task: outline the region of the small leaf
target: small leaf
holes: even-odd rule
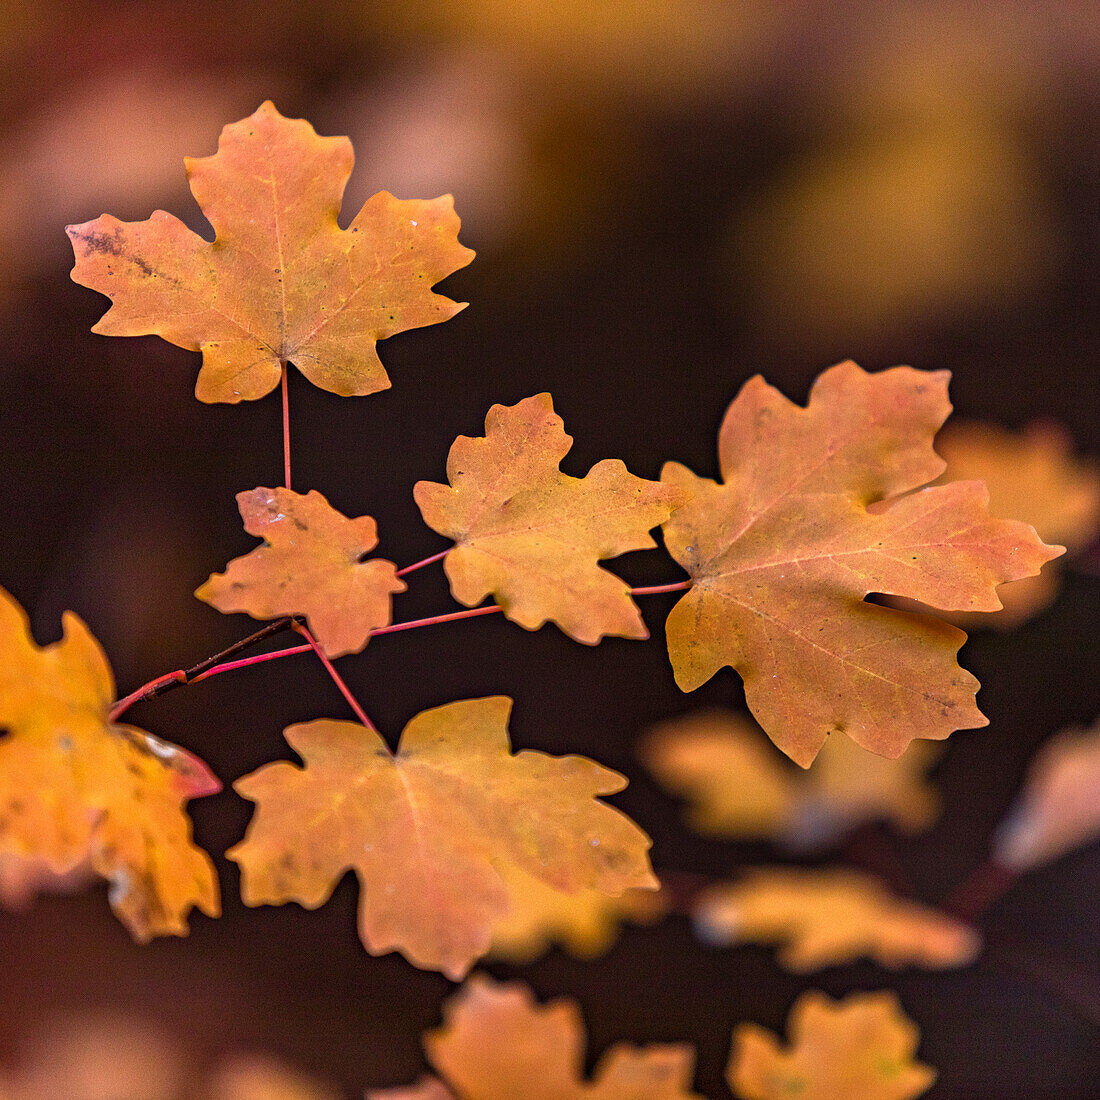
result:
[[[925,774],[938,755],[938,745],[915,741],[900,757],[892,759],[873,754],[846,737],[829,737],[808,769],[797,772],[749,717],[717,709],[703,709],[658,726],[645,738],[642,757],[664,786],[688,800],[691,827],[704,834],[739,839],[771,838],[795,850],[813,850],[825,846],[867,821],[888,821],[909,833],[929,827],[938,812],[938,796]]]
[[[337,224],[342,194],[353,165],[352,146],[346,137],[319,137],[307,121],[286,119],[267,101],[254,114],[223,129],[217,154],[185,160],[192,191],[217,237],[209,243],[167,212],[157,211],[146,222],[124,223],[109,215],[67,229],[77,260],[71,278],[112,298],[114,304],[92,330],[107,335],[157,335],[178,346],[204,353],[195,396],[206,402],[235,402],[263,397],[279,384],[284,362],[292,362],[314,385],[344,396],[370,394],[391,385],[376,352],[377,341],[406,330],[447,320],[464,307],[430,291],[432,285],[472,260],[474,253],[457,242],[459,224],[450,195],[433,200],[399,200],[382,191],[367,201],[346,231]]]
[[[967,965],[976,957],[981,942],[976,930],[927,907],[893,897],[876,879],[844,869],[804,869],[776,867],[751,869],[736,883],[712,887],[698,897],[692,915],[701,939],[711,944],[759,943],[784,945],[777,958],[784,968],[801,974],[827,966],[846,964],[866,955],[890,970],[912,965],[938,969]]]
[[[246,531],[265,540],[265,545],[229,563],[225,573],[212,575],[194,594],[224,613],[245,612],[260,620],[298,614],[306,616],[315,638],[329,657],[362,651],[372,630],[391,623],[391,594],[406,590],[392,563],[381,559],[361,560],[377,544],[376,525],[370,516],[348,519],[314,489],[304,496],[285,488],[259,488],[236,495]]]
[[[509,407],[494,404],[486,417],[486,437],[458,437],[449,453],[447,468],[450,485],[421,481],[414,488],[415,499],[428,526],[457,543],[444,560],[454,598],[471,607],[493,594],[509,619],[532,631],[549,619],[577,641],[593,645],[606,635],[643,639],[649,635],[625,581],[598,566],[597,561],[656,545],[648,532],[668,518],[674,493],[659,485],[633,476],[618,459],[599,461],[582,480],[562,473],[557,466],[573,444],[552,406],[551,395],[543,393]]]
[[[191,822],[182,808],[185,801],[217,792],[221,785],[198,758],[135,727],[110,722],[108,712],[114,697],[114,681],[106,658],[83,622],[70,612],[63,617],[64,638],[40,649],[31,637],[25,612],[8,593],[0,589],[0,725],[7,732],[0,735],[0,851],[42,860],[56,874],[66,874],[85,862],[110,883],[109,898],[114,911],[140,942],[162,934],[186,935],[186,915],[195,905],[213,917],[220,912],[217,881],[209,856],[191,842]]]
[[[560,943],[568,953],[578,958],[591,959],[604,954],[617,939],[621,922],[651,924],[661,919],[668,910],[667,900],[661,892],[650,889],[631,889],[614,898],[596,888],[572,892],[559,890],[518,869],[501,867],[500,871],[508,886],[512,904],[511,911],[493,926],[490,957],[516,963],[530,962],[544,954],[555,943]]]
[[[615,896],[632,887],[656,887],[647,858],[649,840],[634,823],[595,797],[619,792],[627,783],[620,775],[580,756],[556,758],[533,750],[511,755],[506,726],[511,699],[491,697],[450,703],[421,713],[409,722],[394,756],[375,732],[352,722],[321,720],[289,727],[284,736],[305,762],[304,769],[285,762],[271,764],[235,783],[236,790],[259,805],[245,840],[228,854],[241,865],[243,899],[251,905],[297,901],[311,909],[325,902],[344,871],[355,868],[360,880],[359,932],[364,945],[375,955],[399,949],[413,964],[459,978],[489,949],[494,924],[509,913],[512,901],[504,874],[514,867],[563,891],[596,889]]]
[[[1008,815],[999,828],[994,841],[994,857],[1000,864],[1020,871],[1050,862],[1065,853],[1100,836],[1100,725],[1100,720],[1087,730],[1066,730],[1052,738],[1042,746],[1030,767],[1023,788]]]
[[[733,1049],[726,1076],[731,1088],[740,1100],[790,1100],[793,1096],[816,1100],[913,1100],[924,1093],[936,1079],[935,1071],[913,1060],[918,1043],[918,1030],[902,1011],[896,996],[891,992],[852,994],[838,1002],[819,992],[810,990],[797,1000],[790,1013],[788,1049],[783,1049],[777,1035],[752,1023],[741,1024],[734,1032]]]
[[[461,1100],[622,1100],[703,1100],[690,1090],[694,1059],[690,1048],[683,1045],[653,1045],[639,1049],[620,1043],[602,1057],[590,1082],[583,1081],[583,1024],[575,1003],[562,1000],[540,1007],[534,1003],[529,990],[521,984],[499,984],[484,976],[475,974],[444,1007],[445,1026],[424,1036],[429,1061]]]
[[[676,680],[683,691],[695,690],[727,664],[742,674],[748,706],[773,741],[801,766],[808,766],[830,733],[846,733],[870,751],[896,758],[914,738],[943,739],[955,730],[987,724],[974,702],[978,682],[954,660],[965,635],[930,615],[909,614],[866,602],[870,593],[899,594],[945,610],[996,610],[996,585],[1035,573],[1063,550],[1042,544],[1029,526],[990,518],[983,485],[966,481],[914,492],[940,474],[944,465],[932,449],[932,438],[950,409],[946,396],[947,372],[924,374],[902,366],[871,376],[849,361],[821,374],[804,409],[790,402],[758,377],[749,381],[727,411],[718,440],[724,485],[702,478],[676,463],[666,464],[661,480],[680,492],[682,502],[664,528],[666,546],[694,582],[669,615],[665,631]]]

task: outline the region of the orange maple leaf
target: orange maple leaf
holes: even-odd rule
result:
[[[108,716],[115,684],[104,654],[82,620],[67,611],[62,641],[39,649],[31,637],[25,612],[9,594],[0,589],[0,724],[7,732],[0,739],[0,851],[41,859],[54,873],[67,873],[87,860],[96,873],[109,881],[111,905],[139,942],[164,934],[187,934],[186,915],[196,905],[213,917],[219,914],[217,881],[209,856],[191,842],[191,822],[181,807],[187,800],[217,792],[221,785],[199,759],[135,727],[112,723]]]
[[[1065,430],[1050,422],[1035,422],[1016,434],[993,425],[970,422],[952,422],[936,437],[935,448],[948,464],[942,480],[973,479],[985,481],[990,497],[989,510],[995,516],[1020,520],[1032,524],[1043,539],[1064,544],[1070,554],[1084,548],[1096,535],[1100,520],[1100,472],[1095,463],[1073,458],[1072,440]],[[1054,566],[1033,577],[1014,582],[997,590],[1004,609],[991,615],[951,617],[965,627],[986,625],[1010,630],[1052,603],[1060,587],[1060,573]]]
[[[817,991],[808,991],[795,1002],[789,1017],[790,1046],[784,1050],[775,1034],[753,1023],[740,1024],[734,1033],[734,1045],[726,1075],[731,1088],[741,1100],[788,1100],[793,1096],[825,1100],[910,1100],[925,1092],[937,1078],[934,1070],[913,1060],[920,1035],[892,992],[852,994],[838,1002]]]
[[[360,651],[367,644],[371,631],[391,621],[391,594],[406,590],[392,562],[381,559],[361,560],[377,543],[376,522],[368,516],[349,519],[332,507],[316,489],[303,496],[286,488],[260,488],[239,493],[236,498],[247,533],[266,539],[265,545],[229,563],[224,574],[213,574],[194,594],[224,613],[245,612],[259,619],[300,614],[306,616],[319,644],[330,658]]]
[[[456,542],[444,563],[455,599],[471,607],[492,593],[508,618],[533,631],[549,619],[577,641],[593,645],[606,635],[643,639],[649,634],[625,582],[596,564],[599,560],[656,545],[648,532],[669,517],[673,492],[629,473],[621,460],[609,459],[597,463],[583,480],[566,475],[557,468],[573,443],[545,392],[508,407],[494,404],[486,418],[486,437],[458,437],[449,453],[447,467],[449,485],[420,481],[413,493],[428,526]]]
[[[727,664],[742,674],[748,706],[773,741],[803,767],[810,763],[830,732],[843,732],[881,756],[899,756],[913,738],[942,739],[955,730],[988,724],[973,700],[979,683],[954,658],[966,635],[930,615],[910,614],[864,601],[870,593],[900,594],[946,610],[997,610],[996,585],[1036,573],[1042,564],[1064,550],[1045,546],[1027,524],[993,519],[986,509],[987,493],[979,482],[960,482],[913,492],[939,475],[944,465],[932,448],[932,437],[948,413],[947,372],[924,373],[902,366],[872,376],[850,361],[825,371],[814,384],[807,408],[797,407],[757,376],[749,381],[727,411],[718,440],[724,484],[701,478],[677,463],[666,464],[661,476],[684,500],[664,528],[668,551],[691,575],[692,586],[668,616],[666,631],[675,677],[683,691],[697,688]]]
[[[703,1100],[690,1089],[695,1055],[684,1044],[655,1044],[639,1049],[619,1043],[602,1057],[589,1083],[583,1079],[583,1024],[576,1003],[564,1000],[537,1007],[528,988],[520,983],[500,984],[483,975],[474,975],[444,1007],[444,1026],[425,1035],[424,1044],[429,1060],[451,1089],[434,1080],[423,1081],[416,1090],[382,1090],[368,1093],[368,1100],[398,1100],[405,1097],[444,1100],[452,1095],[459,1100],[622,1100]]]
[[[615,896],[632,887],[656,887],[646,854],[650,841],[632,821],[595,797],[620,791],[627,783],[621,775],[580,756],[556,758],[533,750],[511,755],[507,730],[511,699],[499,696],[455,702],[420,713],[406,727],[395,755],[375,732],[350,721],[320,720],[287,728],[285,738],[306,763],[303,769],[284,761],[270,764],[236,782],[235,789],[258,805],[245,839],[228,853],[242,867],[242,894],[249,905],[297,901],[312,909],[325,901],[344,872],[355,868],[360,880],[359,931],[365,947],[377,955],[397,948],[415,965],[460,977],[489,949],[494,924],[511,909],[510,891],[501,869],[513,866],[562,890],[594,888]]]
[[[353,165],[353,151],[347,137],[319,137],[307,121],[285,119],[266,101],[252,116],[223,128],[216,155],[184,160],[192,192],[216,232],[209,243],[170,214],[158,210],[146,222],[124,223],[108,215],[68,228],[76,258],[72,279],[112,298],[114,304],[92,330],[107,335],[158,335],[173,344],[204,354],[195,396],[208,403],[260,399],[278,385],[285,363],[292,362],[315,385],[343,396],[371,394],[391,384],[375,350],[377,341],[406,330],[447,320],[464,307],[430,291],[432,285],[472,260],[474,253],[457,242],[459,223],[449,194],[434,200],[399,200],[383,191],[369,199],[346,231],[336,223],[342,195]]]
[[[925,906],[892,896],[876,879],[847,869],[810,869],[777,867],[750,869],[738,882],[711,887],[698,897],[692,911],[698,933],[707,943],[724,944],[749,942],[785,944],[777,959],[786,970],[802,973],[868,956],[886,968],[897,969],[909,965],[937,968],[958,967],[972,962],[982,944],[977,932],[961,922]]]

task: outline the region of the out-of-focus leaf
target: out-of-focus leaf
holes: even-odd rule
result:
[[[1018,870],[1025,870],[1051,861],[1100,835],[1100,725],[1100,721],[1087,730],[1065,730],[1044,744],[1032,764],[1017,800],[998,830],[994,843],[994,858],[1003,865]]]
[[[510,913],[498,921],[493,928],[490,957],[516,963],[532,962],[557,942],[572,956],[589,959],[603,955],[616,940],[622,923],[650,924],[659,920],[668,912],[667,898],[659,891],[648,889],[632,889],[615,898],[592,888],[571,893],[557,889],[517,868],[501,868],[501,874],[509,888],[512,907]]]
[[[694,1059],[691,1049],[684,1045],[652,1045],[639,1049],[626,1044],[615,1045],[600,1060],[590,1082],[583,1079],[584,1031],[579,1011],[573,1002],[561,1000],[542,1007],[535,1004],[528,988],[518,983],[500,985],[484,975],[474,975],[444,1006],[444,1026],[425,1035],[424,1044],[429,1060],[459,1100],[701,1100],[690,1088]],[[418,1090],[406,1095],[417,1100],[444,1100],[452,1094],[423,1081]],[[403,1093],[369,1093],[370,1100],[397,1100]]]
[[[109,710],[114,697],[114,679],[103,652],[83,622],[71,613],[64,614],[64,639],[41,649],[33,642],[24,611],[9,594],[0,589],[0,724],[7,732],[0,736],[0,850],[43,860],[52,870],[63,875],[85,862],[110,883],[109,898],[115,912],[140,942],[165,934],[185,935],[187,914],[195,905],[213,917],[220,911],[217,881],[210,858],[192,842],[190,820],[182,808],[186,801],[219,791],[221,784],[198,758],[137,728],[109,721]]]
[[[819,992],[811,990],[800,997],[791,1009],[788,1029],[791,1041],[785,1050],[776,1034],[749,1022],[736,1028],[727,1078],[731,1088],[740,1100],[789,1100],[795,1096],[811,1100],[913,1100],[925,1092],[935,1080],[935,1070],[914,1061],[920,1034],[914,1024],[905,1016],[894,992],[852,994],[838,1002]]]
[[[748,943],[780,944],[778,960],[785,969],[801,974],[832,965],[842,965],[865,955],[891,970],[910,965],[936,969],[963,966],[974,960],[982,942],[976,931],[954,919],[922,905],[895,898],[876,879],[845,869],[810,870],[778,867],[751,869],[738,882],[709,888],[696,900],[693,916],[698,934],[707,942],[719,944]]]

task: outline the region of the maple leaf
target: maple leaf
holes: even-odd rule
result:
[[[1022,789],[1008,815],[999,827],[994,840],[994,858],[1002,865],[1018,871],[1032,868],[1051,861],[1100,835],[1100,725],[1100,720],[1087,730],[1068,729],[1058,734],[1043,745],[1030,766]]]
[[[703,834],[742,839],[771,838],[799,850],[819,848],[868,820],[887,820],[911,833],[929,826],[938,811],[938,797],[924,775],[937,756],[937,746],[927,742],[913,742],[900,758],[884,758],[861,747],[849,738],[828,738],[808,770],[796,771],[748,717],[717,709],[703,709],[653,728],[640,749],[647,766],[667,788],[688,800],[690,825]]]
[[[512,901],[511,911],[493,925],[490,957],[522,964],[532,961],[547,951],[553,943],[560,943],[572,956],[589,959],[603,955],[617,939],[620,923],[626,920],[640,924],[653,924],[667,914],[668,900],[661,892],[648,889],[632,889],[615,898],[597,889],[586,889],[574,892],[559,890],[516,868],[500,868]]]
[[[631,887],[656,887],[646,855],[650,841],[633,822],[595,797],[619,792],[627,783],[621,775],[580,756],[555,758],[533,750],[511,755],[507,730],[511,699],[499,696],[455,702],[420,713],[409,722],[393,755],[376,732],[348,721],[320,720],[288,727],[284,737],[305,762],[304,769],[283,761],[268,765],[234,784],[240,794],[259,804],[245,839],[227,854],[242,866],[242,894],[248,905],[297,901],[311,909],[325,902],[343,872],[354,867],[360,880],[359,932],[365,947],[377,955],[397,948],[415,965],[460,977],[489,949],[494,924],[509,912],[511,899],[503,868],[517,868],[561,890],[598,889],[614,896]]]
[[[372,630],[391,622],[391,594],[406,590],[392,563],[381,559],[361,560],[377,543],[376,523],[369,515],[348,520],[314,489],[304,496],[285,488],[260,488],[236,494],[246,532],[266,540],[265,545],[229,563],[225,573],[212,575],[194,594],[224,613],[245,612],[258,619],[303,614],[326,655],[335,657],[363,650]]]
[[[583,1024],[576,1004],[563,999],[542,1007],[536,1005],[528,988],[518,983],[500,984],[483,975],[475,975],[444,1005],[444,1026],[425,1035],[424,1044],[428,1059],[452,1091],[445,1090],[440,1082],[424,1081],[414,1093],[385,1091],[368,1093],[369,1100],[397,1100],[402,1097],[444,1100],[453,1094],[459,1100],[636,1100],[703,1100],[690,1090],[694,1058],[691,1049],[681,1044],[651,1045],[640,1050],[624,1043],[614,1047],[601,1058],[590,1083],[583,1080]]]
[[[737,1027],[726,1079],[740,1100],[787,1100],[794,1095],[821,1100],[910,1100],[926,1092],[936,1078],[934,1069],[913,1061],[919,1039],[918,1030],[906,1016],[893,992],[853,994],[837,1002],[817,991],[808,991],[795,1002],[789,1017],[790,1046],[784,1051],[777,1036],[753,1023],[744,1023]]]
[[[810,763],[830,732],[844,732],[875,753],[898,757],[913,738],[942,739],[955,730],[988,724],[973,700],[979,683],[954,658],[966,635],[930,615],[911,614],[864,601],[870,593],[900,594],[945,610],[996,610],[998,583],[1031,575],[1063,549],[1044,546],[1029,525],[990,518],[984,485],[963,481],[913,493],[943,471],[931,440],[951,408],[946,398],[947,372],[922,373],[902,366],[872,376],[850,361],[827,370],[815,381],[807,408],[796,406],[757,376],[746,383],[726,414],[718,440],[724,485],[698,476],[676,462],[665,465],[661,480],[678,491],[682,501],[664,528],[666,547],[691,576],[692,586],[670,613],[665,629],[676,681],[684,691],[696,689],[727,664],[742,674],[748,707],[775,743],[803,767]]]
[[[263,397],[278,385],[284,365],[290,361],[315,385],[343,396],[371,394],[390,385],[376,351],[377,341],[406,330],[447,320],[464,307],[430,291],[432,285],[471,261],[474,252],[457,243],[459,224],[450,195],[432,200],[398,200],[385,191],[369,198],[346,231],[336,223],[342,195],[353,165],[353,152],[347,137],[319,137],[307,121],[285,118],[267,101],[254,114],[223,129],[216,155],[184,160],[192,192],[216,233],[209,243],[169,213],[157,211],[145,222],[126,223],[108,215],[67,229],[76,257],[73,280],[111,297],[114,304],[92,330],[107,335],[158,335],[173,344],[204,354],[195,395],[205,402],[235,402]]]
[[[510,406],[494,405],[485,419],[486,437],[457,437],[446,462],[450,485],[420,481],[413,492],[426,524],[457,544],[446,556],[444,567],[456,600],[472,607],[492,593],[509,619],[532,631],[549,619],[577,641],[593,645],[606,635],[643,639],[649,636],[626,582],[595,564],[600,560],[656,545],[648,532],[669,517],[673,492],[629,473],[619,459],[599,461],[582,480],[566,475],[557,468],[572,444],[547,392]]]
[[[1043,539],[1064,544],[1070,554],[1082,549],[1095,537],[1100,523],[1100,472],[1094,463],[1074,459],[1072,440],[1065,430],[1050,422],[1035,422],[1016,434],[993,425],[971,422],[951,422],[936,438],[936,449],[948,464],[942,480],[984,480],[990,495],[989,511],[995,516],[1020,520],[1032,524]],[[993,626],[1010,630],[1046,607],[1054,600],[1060,586],[1059,570],[1052,566],[1036,577],[1026,578],[1001,587],[997,593],[1005,608],[988,616],[951,616],[965,626]]]
[[[699,896],[692,911],[697,932],[707,943],[724,944],[747,942],[785,944],[777,959],[785,969],[799,973],[851,962],[864,955],[893,970],[912,964],[930,968],[958,967],[972,962],[980,948],[980,936],[967,925],[927,907],[893,897],[875,878],[844,869],[807,869],[779,867],[751,869],[739,882],[712,887]]]
[[[0,588],[0,725],[6,732],[0,736],[0,851],[43,860],[54,873],[65,874],[85,862],[110,883],[109,898],[113,909],[139,942],[163,934],[187,934],[186,915],[196,905],[213,917],[219,914],[217,882],[209,856],[191,842],[191,822],[181,807],[187,800],[217,792],[221,785],[198,758],[135,727],[110,722],[108,715],[115,691],[111,670],[98,644],[80,618],[66,611],[62,641],[40,648],[33,642],[24,610]]]

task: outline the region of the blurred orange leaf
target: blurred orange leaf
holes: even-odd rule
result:
[[[806,771],[795,771],[748,717],[717,709],[703,709],[655,727],[645,739],[641,752],[648,767],[666,787],[688,800],[691,827],[704,834],[735,838],[772,838],[794,848],[817,848],[868,820],[888,820],[910,833],[930,825],[938,810],[938,795],[924,777],[939,748],[927,742],[914,742],[900,757],[892,759],[873,754],[846,737],[829,737]]]
[[[40,648],[34,643],[23,608],[0,588],[0,725],[6,732],[0,736],[0,850],[44,861],[52,871],[63,875],[87,860],[95,871],[110,882],[109,899],[114,910],[139,942],[164,934],[186,935],[188,911],[196,905],[212,917],[219,914],[217,881],[209,856],[191,842],[191,823],[182,807],[187,800],[217,792],[221,785],[198,758],[135,727],[110,722],[109,713],[115,690],[112,672],[99,645],[79,618],[67,611],[62,641]]]
[[[990,512],[998,517],[1019,520],[1033,525],[1043,539],[1064,544],[1070,553],[1083,549],[1096,536],[1100,525],[1100,472],[1095,463],[1073,458],[1072,440],[1064,430],[1050,422],[1035,422],[1017,434],[989,424],[953,421],[936,437],[936,449],[948,464],[942,480],[983,480],[990,494]],[[1005,609],[988,616],[966,616],[964,626],[988,625],[1010,630],[1050,604],[1057,594],[1060,581],[1058,568],[1051,566],[1038,576],[1016,581],[997,590]]]
[[[880,755],[899,756],[914,738],[942,739],[957,729],[987,724],[974,701],[978,681],[958,667],[955,656],[966,635],[930,615],[909,614],[864,601],[869,593],[898,593],[949,610],[996,610],[996,585],[1034,573],[1061,550],[1044,546],[1027,525],[990,518],[983,485],[971,481],[915,491],[939,475],[944,465],[932,449],[932,438],[949,411],[946,372],[922,373],[903,366],[872,375],[848,361],[823,373],[814,384],[807,408],[796,406],[757,376],[746,384],[727,412],[718,441],[724,484],[698,477],[678,463],[665,464],[661,480],[681,493],[683,501],[665,526],[666,546],[694,582],[667,620],[668,647],[677,682],[685,692],[697,688],[727,664],[743,675],[747,703],[773,741],[803,767],[809,765],[830,732],[843,732]]]
[[[894,897],[875,879],[846,869],[806,869],[779,867],[752,869],[737,882],[708,888],[696,901],[693,916],[699,936],[711,944],[774,943],[783,945],[777,959],[784,968],[800,974],[867,956],[890,970],[912,965],[938,969],[961,966],[973,961],[980,947],[980,938],[972,928],[930,908]]]
[[[518,983],[499,984],[484,975],[474,975],[444,1007],[444,1026],[424,1036],[428,1059],[459,1100],[618,1100],[702,1100],[690,1090],[694,1056],[685,1045],[651,1045],[640,1049],[620,1043],[602,1057],[590,1082],[583,1081],[583,1024],[575,1003],[563,1000],[537,1007],[528,988]],[[452,1094],[425,1082],[413,1094],[387,1091],[368,1093],[368,1100],[396,1100],[403,1096],[442,1100]]]
[[[787,1100],[794,1095],[814,1100],[911,1100],[925,1092],[935,1080],[935,1071],[913,1060],[920,1036],[892,992],[852,994],[838,1002],[819,992],[809,991],[796,1000],[789,1017],[790,1045],[784,1050],[777,1036],[753,1023],[744,1023],[737,1027],[726,1078],[735,1094],[743,1100]]]
[[[471,261],[474,253],[457,242],[459,223],[450,198],[402,201],[383,191],[369,199],[346,231],[336,221],[354,155],[347,137],[320,138],[306,121],[286,119],[267,101],[252,116],[223,128],[216,155],[185,160],[193,194],[214,228],[216,239],[209,243],[167,212],[157,211],[146,222],[124,223],[108,215],[68,228],[76,258],[72,279],[112,298],[114,304],[92,330],[107,335],[154,335],[204,355],[195,395],[206,402],[235,402],[263,397],[278,385],[285,362],[292,362],[317,386],[344,396],[370,394],[390,385],[376,351],[377,340],[452,317],[462,306],[431,292],[430,286]]]
[[[457,980],[489,949],[494,925],[509,912],[513,900],[503,870],[515,867],[561,890],[598,889],[615,896],[632,887],[657,886],[647,863],[648,838],[633,822],[595,797],[619,792],[627,783],[620,775],[580,756],[556,758],[533,750],[511,755],[506,725],[512,700],[499,696],[455,702],[420,713],[409,722],[393,755],[376,732],[347,721],[321,720],[289,727],[284,734],[306,766],[275,762],[236,782],[235,789],[258,805],[245,839],[228,854],[242,866],[242,894],[248,905],[297,901],[311,909],[323,903],[345,871],[353,868],[361,879],[359,929],[364,946],[377,955],[397,948],[416,966],[440,970]]]
[[[616,898],[592,888],[573,892],[560,890],[516,868],[501,868],[501,874],[509,888],[512,904],[511,911],[494,924],[490,957],[517,963],[530,962],[542,955],[555,943],[560,943],[572,956],[588,959],[603,955],[618,938],[620,924],[628,920],[640,924],[654,923],[667,913],[667,899],[661,892],[650,889],[631,889]]]
[[[212,575],[194,594],[224,613],[245,612],[258,619],[304,614],[319,644],[330,658],[361,651],[373,630],[391,622],[391,594],[406,590],[392,563],[381,559],[361,560],[377,543],[376,522],[369,516],[349,519],[332,507],[316,489],[303,496],[286,488],[259,488],[236,495],[247,533],[266,539],[265,545],[229,563],[225,573]]]
[[[550,618],[577,641],[595,645],[604,634],[643,639],[649,635],[625,582],[597,565],[599,560],[656,545],[648,532],[669,517],[673,495],[668,489],[630,474],[619,459],[598,462],[582,480],[562,473],[557,467],[573,443],[553,409],[551,395],[543,393],[509,407],[494,404],[486,417],[486,437],[458,437],[449,452],[447,470],[450,485],[421,481],[414,487],[415,498],[428,526],[457,543],[446,556],[445,567],[455,599],[471,607],[492,593],[508,618],[533,631]]]
[[[1087,730],[1065,730],[1043,745],[1030,767],[1020,795],[999,829],[994,844],[995,859],[1004,866],[1022,870],[1050,862],[1066,852],[1100,836],[1100,721]]]

